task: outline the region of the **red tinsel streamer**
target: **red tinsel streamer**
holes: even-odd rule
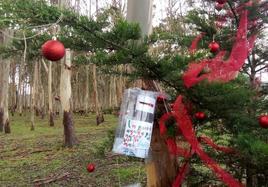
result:
[[[246,59],[254,44],[255,36],[251,37],[247,40],[247,18],[248,12],[246,9],[241,16],[239,27],[237,32],[236,41],[233,47],[230,55],[228,60],[226,62],[221,58],[223,57],[222,52],[219,55],[212,59],[207,59],[203,60],[199,63],[190,63],[188,70],[184,73],[183,77],[184,85],[189,88],[203,80],[206,79],[210,82],[214,82],[216,81],[223,82],[227,82],[234,79],[245,62]],[[207,70],[203,75],[202,72],[202,71]]]
[[[189,170],[189,165],[190,165],[189,161],[188,161],[183,164],[183,165],[180,169],[179,173],[176,178],[174,182],[173,183],[172,187],[180,187],[186,175],[188,170]]]
[[[173,183],[172,187],[180,187],[183,181],[184,180],[187,173],[189,169],[190,165],[190,159],[189,159],[194,153],[194,151],[192,150],[190,150],[188,156],[190,156],[185,159],[187,159],[186,161],[180,169],[179,173],[176,178],[174,182]]]
[[[236,151],[232,148],[221,146],[216,145],[213,141],[213,140],[208,137],[204,136],[200,136],[202,137],[199,137],[199,140],[210,146],[216,150],[221,151],[225,153],[233,153]]]
[[[190,52],[193,53],[196,51],[197,47],[197,46],[199,42],[203,37],[205,34],[206,33],[202,33],[196,37],[192,42],[191,47],[189,49]]]
[[[174,116],[180,129],[181,129],[182,133],[187,141],[189,142],[192,147],[193,151],[199,155],[200,157],[209,168],[212,169],[221,180],[231,187],[238,187],[243,186],[228,173],[222,169],[219,165],[204,152],[197,139],[195,135],[194,129],[191,120],[185,107],[182,100],[182,96],[179,96],[176,101],[174,105],[174,111],[176,112]]]

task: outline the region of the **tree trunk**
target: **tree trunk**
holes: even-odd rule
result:
[[[85,108],[84,109],[86,114],[88,114],[89,110],[89,65],[86,65],[86,78],[85,93],[85,97],[84,104]]]
[[[0,92],[0,129],[1,133],[3,131],[6,133],[11,133],[11,131],[9,119],[8,102],[9,96],[9,81],[10,63],[10,59],[0,59],[0,73],[1,71],[0,78],[0,83],[1,87]],[[9,45],[11,41],[9,37],[5,37],[4,35],[0,35],[0,43],[4,45]],[[9,34],[7,35],[13,35],[13,31],[9,30],[4,31]]]
[[[3,129],[5,133],[9,133],[11,132],[9,118],[8,104],[9,90],[9,79],[10,63],[10,59],[2,59],[0,62],[1,63],[0,68],[2,72],[1,73],[1,85],[2,89],[1,87],[0,110],[0,131],[3,131]]]
[[[171,186],[175,179],[178,171],[178,165],[176,156],[170,155],[168,148],[165,142],[165,140],[160,134],[159,125],[156,117],[153,127],[153,132],[151,144],[150,148],[151,152],[151,157],[146,160],[147,182],[147,186],[150,187],[164,187]],[[157,91],[155,84],[151,81],[144,81],[144,85],[143,88],[147,90],[150,90]],[[158,111],[156,111],[159,116],[158,117],[165,113],[165,107],[160,104],[160,106],[158,103],[157,108]]]
[[[96,120],[96,124],[98,125],[102,123],[103,121],[104,123],[104,119],[103,114],[101,110],[99,105],[99,101],[98,99],[99,97],[98,92],[97,79],[96,70],[96,66],[94,63],[93,68],[93,84],[94,96],[95,104]]]
[[[104,123],[104,117],[99,105],[99,102],[98,97],[99,99],[98,88],[97,79],[96,70],[96,66],[97,65],[93,64],[93,81],[94,97],[95,103],[96,119],[96,124],[98,125],[102,123],[103,121]],[[98,15],[99,9],[99,2],[100,1],[96,0],[96,15]]]
[[[12,86],[10,90],[11,90],[11,101],[10,99],[11,105],[11,115],[14,116],[15,111],[16,113],[17,103],[17,88],[15,78],[16,80],[16,63],[14,60],[11,67],[12,67],[11,79],[12,81]]]
[[[48,72],[48,97],[49,113],[49,124],[50,126],[54,126],[54,117],[53,108],[52,93],[52,63],[53,62],[49,61]]]
[[[32,82],[31,100],[30,110],[31,112],[31,129],[32,131],[35,130],[35,117],[36,101],[36,93],[38,77],[38,72],[39,62],[35,62],[34,65],[34,70]]]
[[[64,137],[64,145],[68,147],[71,147],[78,143],[75,134],[73,121],[72,117],[71,106],[71,97],[72,93],[71,84],[71,54],[70,49],[66,49],[66,53],[65,58],[62,62],[61,71],[60,92],[60,97],[62,106],[63,114]]]
[[[19,115],[22,116],[24,101],[23,103],[24,89],[24,82],[25,76],[24,78],[25,66],[26,61],[27,47],[27,43],[28,42],[24,41],[25,48],[24,51],[23,60],[21,61],[20,68],[18,89],[18,103],[19,111]]]

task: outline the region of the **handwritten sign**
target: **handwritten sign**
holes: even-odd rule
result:
[[[125,130],[123,143],[124,147],[129,148],[148,149],[150,146],[151,137],[153,124],[145,122],[133,120],[127,120],[126,128]]]

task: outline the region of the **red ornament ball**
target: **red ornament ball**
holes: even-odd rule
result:
[[[89,163],[91,164],[88,164],[87,169],[88,172],[93,172],[95,169],[95,165],[93,163]]]
[[[209,44],[209,48],[212,53],[214,53],[218,51],[220,47],[218,43],[214,41]]]
[[[221,11],[224,7],[224,4],[217,3],[215,7],[215,8],[217,11]]]
[[[206,118],[206,114],[203,112],[196,112],[195,114],[195,118],[199,120],[204,120]]]
[[[53,61],[57,61],[64,57],[65,53],[65,49],[64,45],[60,42],[56,40],[50,40],[46,42],[42,45],[42,55],[48,60]]]
[[[221,4],[225,4],[227,0],[217,0],[217,3]]]
[[[262,128],[268,128],[268,115],[261,115],[259,118],[259,123]]]

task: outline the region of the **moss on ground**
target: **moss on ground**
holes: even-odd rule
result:
[[[138,182],[146,183],[144,167],[142,160],[130,158],[122,156],[114,156],[110,151],[112,143],[111,134],[116,128],[117,118],[111,115],[105,115],[105,122],[101,125],[95,126],[95,115],[86,116],[74,116],[75,128],[76,134],[80,144],[72,148],[63,148],[63,130],[60,118],[55,119],[55,127],[49,127],[47,119],[42,120],[39,118],[36,119],[36,124],[35,131],[30,131],[29,115],[20,117],[20,116],[11,117],[12,134],[0,134],[0,186],[33,186],[35,180],[39,179],[52,178],[62,174],[69,173],[69,177],[54,181],[44,186],[98,186],[102,187],[113,186],[122,186]],[[96,164],[96,170],[92,173],[88,173],[86,169],[87,164],[92,162]]]

